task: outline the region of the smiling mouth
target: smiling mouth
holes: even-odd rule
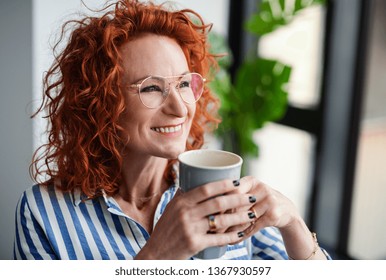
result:
[[[151,128],[152,130],[157,132],[159,133],[163,133],[165,134],[170,133],[174,133],[180,131],[182,128],[182,124],[180,124],[176,126],[160,127],[155,127]]]

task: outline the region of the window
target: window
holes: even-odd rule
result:
[[[386,155],[386,84],[384,64],[386,66],[385,15],[386,7],[382,0],[342,0],[327,2],[324,10],[311,9],[304,13],[291,24],[267,36],[262,37],[258,43],[259,54],[279,58],[294,67],[290,85],[289,105],[286,115],[275,124],[269,124],[255,135],[261,150],[261,157],[251,163],[256,175],[277,186],[299,206],[310,228],[318,233],[319,242],[337,259],[347,259],[386,258],[386,248],[382,239],[386,228],[381,221],[386,212],[383,199],[386,185],[384,170]],[[240,23],[246,21],[249,1],[242,1],[235,3],[231,2],[230,17],[230,43],[235,55],[236,65],[245,55],[245,42],[251,42]],[[369,26],[372,31],[369,56],[367,51]],[[308,32],[303,41],[299,38]],[[304,53],[299,52],[299,48],[304,48]],[[372,17],[375,21],[370,25]]]
[[[384,233],[386,229],[386,225],[383,221],[386,214],[386,206],[385,202],[386,192],[386,177],[385,173],[386,159],[386,77],[385,73],[386,57],[386,32],[384,26],[386,26],[386,2],[378,0],[373,3],[373,13],[369,28],[369,41],[366,80],[364,91],[364,101],[362,105],[362,112],[358,144],[352,211],[349,240],[349,252],[353,257],[361,259],[386,259],[386,245],[384,241]]]
[[[319,107],[321,88],[320,84],[323,67],[323,42],[325,9],[324,5],[316,5],[305,9],[295,16],[294,20],[287,25],[279,28],[268,34],[261,37],[258,43],[258,51],[260,56],[266,58],[277,59],[292,68],[291,77],[289,84],[289,106],[295,110],[299,108],[305,108],[311,112]],[[302,215],[306,218],[311,193],[316,144],[315,133],[302,129],[284,120],[281,124],[270,124],[255,134],[256,141],[261,149],[258,159],[254,161],[250,172],[266,183],[276,188],[291,199],[299,209]]]

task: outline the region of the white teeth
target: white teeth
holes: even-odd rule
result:
[[[174,127],[160,127],[152,128],[152,130],[153,130],[160,133],[172,133],[180,131],[182,129],[182,125],[178,125]]]

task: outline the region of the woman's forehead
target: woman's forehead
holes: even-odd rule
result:
[[[121,53],[123,65],[123,68],[128,79],[134,82],[149,76],[173,76],[180,75],[189,70],[186,58],[183,51],[176,41],[170,38],[153,34],[147,34],[126,43],[121,47]]]

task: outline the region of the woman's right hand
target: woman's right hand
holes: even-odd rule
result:
[[[235,231],[226,231],[226,229],[249,223],[251,219],[249,215],[249,211],[238,211],[234,213],[221,214],[229,210],[250,205],[254,203],[254,197],[248,194],[239,194],[231,193],[235,187],[231,180],[224,180],[203,185],[185,193],[179,190],[167,206],[164,212],[155,227],[149,239],[146,244],[138,254],[135,259],[187,259],[204,249],[208,247],[217,246],[222,246],[227,244],[236,243],[242,239],[242,233]],[[208,216],[215,214],[216,233],[210,232]]]

